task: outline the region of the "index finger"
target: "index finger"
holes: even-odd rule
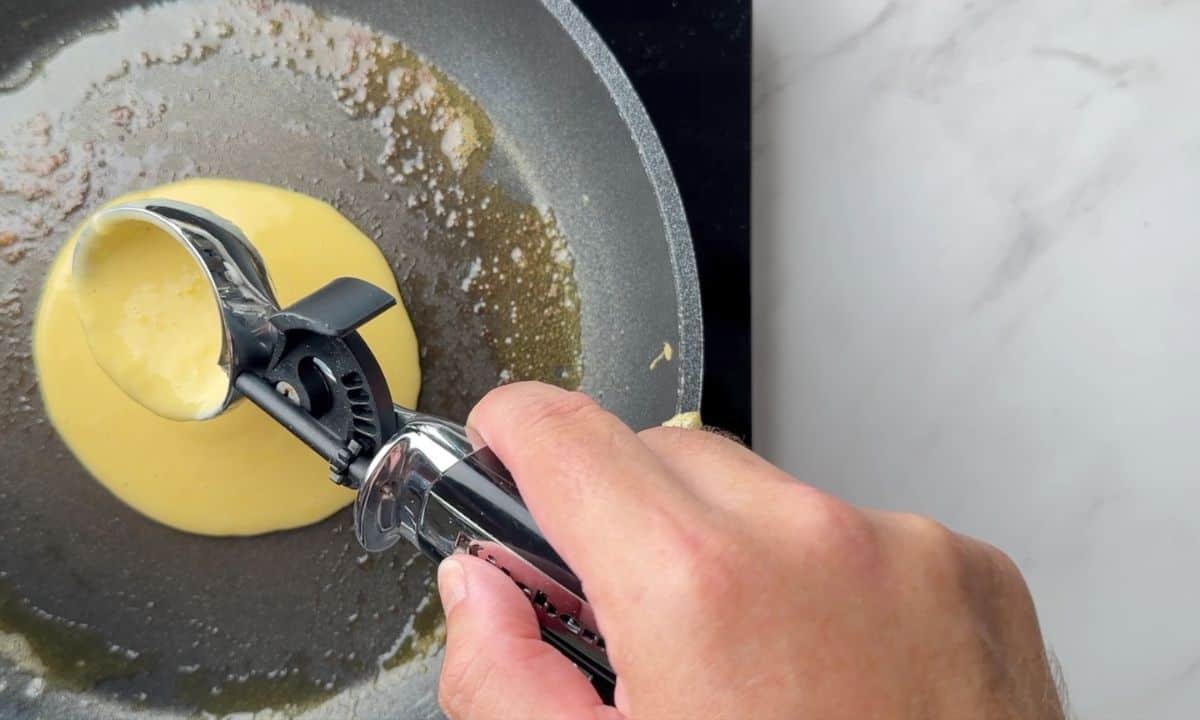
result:
[[[529,509],[547,539],[580,578],[592,602],[630,590],[630,583],[639,581],[638,570],[669,559],[671,548],[678,547],[679,534],[696,525],[684,517],[697,508],[698,500],[680,484],[632,430],[585,395],[538,383],[518,383],[493,390],[475,407],[467,426],[503,461],[514,478]]]

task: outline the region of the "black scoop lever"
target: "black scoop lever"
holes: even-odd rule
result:
[[[385,376],[357,329],[397,303],[391,295],[369,283],[355,278],[339,278],[268,318],[281,337],[264,367],[244,367],[234,382],[239,391],[331,463],[331,479],[338,484],[356,488],[363,479],[368,460],[397,429],[394,407]]]

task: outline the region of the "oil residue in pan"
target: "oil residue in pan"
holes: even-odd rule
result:
[[[140,37],[144,47],[127,45],[93,68],[86,99],[139,69],[163,64],[197,67],[216,54],[241,56],[257,65],[329,81],[341,106],[353,116],[370,121],[382,140],[375,162],[384,175],[377,179],[365,165],[356,168],[360,181],[386,182],[394,188],[386,194],[423,222],[425,239],[439,248],[455,245],[474,252],[459,286],[474,299],[474,310],[487,319],[487,341],[499,360],[501,379],[536,378],[576,387],[581,375],[578,312],[571,254],[549,207],[519,201],[480,175],[492,143],[492,126],[482,108],[449,78],[398,41],[345,19],[324,18],[305,6],[248,1],[132,9],[117,18],[117,34]],[[9,264],[22,260],[28,243],[59,231],[61,222],[96,199],[137,182],[120,172],[144,174],[124,157],[125,166],[101,173],[121,148],[99,147],[104,138],[64,141],[70,117],[52,118],[44,111],[11,126],[0,139],[0,245]],[[112,106],[107,117],[120,144],[137,131],[161,124],[173,127],[171,107],[220,98],[219,90],[208,98],[151,93]],[[298,119],[258,117],[253,122],[280,122],[318,142],[331,141]],[[245,123],[233,103],[210,116],[211,122]],[[206,159],[200,156],[173,176],[201,174]],[[313,175],[304,190],[321,197],[321,177]],[[24,103],[12,90],[2,104],[14,109]],[[114,35],[106,35],[104,45],[112,52]],[[379,224],[369,229],[378,237],[386,230]],[[339,205],[345,199],[336,195],[327,199]],[[17,115],[0,111],[0,121]]]
[[[349,20],[322,17],[305,6],[258,1],[221,1],[132,8],[17,78],[0,83],[0,348],[0,391],[10,402],[0,422],[0,662],[19,666],[28,684],[6,689],[32,697],[61,687],[144,707],[179,706],[219,713],[315,705],[353,686],[349,694],[426,663],[440,645],[440,615],[426,568],[407,573],[417,556],[355,561],[341,521],[255,541],[253,553],[202,539],[178,538],[129,512],[91,484],[43,419],[29,352],[30,325],[40,282],[54,252],[87,211],[125,191],[191,176],[232,175],[291,187],[331,202],[375,239],[393,264],[422,343],[423,407],[458,418],[487,387],[511,379],[542,379],[573,388],[581,379],[579,308],[571,254],[551,211],[534,203],[535,191],[492,183],[488,164],[495,155],[494,130],[482,108],[451,79],[397,41]],[[64,499],[101,512],[76,517],[70,534],[54,519]]]

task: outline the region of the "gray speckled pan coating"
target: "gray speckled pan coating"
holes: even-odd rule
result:
[[[701,307],[689,230],[668,162],[646,112],[615,59],[577,9],[567,0],[332,0],[315,4],[330,14],[350,16],[408,43],[458,80],[486,108],[498,131],[488,172],[515,194],[552,206],[574,252],[583,310],[584,387],[633,426],[647,426],[699,405],[702,369]],[[369,658],[387,648],[428,588],[429,565],[404,550],[358,566],[344,513],[310,528],[239,541],[186,536],[149,522],[118,503],[87,476],[40,417],[41,405],[36,399],[0,412],[0,496],[0,566],[21,596],[57,615],[87,622],[102,635],[172,668],[186,658],[270,669],[296,650],[319,668],[322,648]],[[219,108],[184,119],[192,127],[224,122],[237,132],[229,144],[193,142],[209,161],[206,172],[295,186],[297,173],[323,174],[325,194],[341,190],[350,198],[350,218],[381,218],[395,236],[380,244],[394,263],[400,250],[425,259],[421,270],[445,279],[464,259],[411,244],[412,229],[394,207],[363,198],[353,179],[339,179],[328,148],[299,143],[281,127],[278,116],[305,109],[304,92],[331,107],[313,109],[305,121],[337,129],[337,142],[375,156],[379,140],[346,120],[321,89],[279,81],[279,73],[248,72],[214,57],[188,83],[226,72]],[[12,638],[0,637],[0,717],[106,720],[129,717],[181,717],[171,706],[176,687],[157,687],[139,709],[96,692],[74,693],[50,685],[36,700],[26,697],[30,675],[10,664]],[[0,24],[0,74],[77,30],[99,27],[129,0],[20,0],[6,4]],[[300,717],[436,718],[436,678],[440,655],[356,685]],[[62,228],[14,265],[0,262],[0,295],[14,287],[25,313],[18,323],[6,326],[0,369],[8,389],[33,387],[26,342],[41,275],[68,228]],[[495,379],[494,370],[476,360],[478,338],[449,336],[426,362],[427,378],[440,373],[467,388],[456,398],[443,390],[423,398],[429,409],[455,415]],[[406,299],[419,329],[456,314],[434,282],[432,291]],[[666,341],[675,348],[674,361],[648,369]],[[169,94],[178,78],[163,68],[156,91]],[[0,128],[13,104],[0,94]],[[186,651],[203,635],[199,650]]]
[[[679,325],[679,390],[677,410],[681,412],[700,409],[703,368],[703,331],[698,279],[690,229],[671,167],[652,122],[624,71],[598,34],[574,4],[565,0],[544,0],[547,8],[555,15],[589,60],[611,94],[612,99],[628,126],[634,142],[640,151],[646,173],[657,197],[673,272]]]

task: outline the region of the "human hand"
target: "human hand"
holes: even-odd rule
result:
[[[439,699],[452,720],[630,720],[775,718],[924,720],[975,719],[1062,720],[1063,713],[1030,596],[1019,570],[1002,552],[920,517],[859,509],[799,482],[731,440],[703,431],[657,428],[636,434],[585,396],[532,382],[495,389],[476,408],[467,425],[507,465],[545,536],[582,580],[618,678],[615,708],[604,706],[583,674],[542,640],[533,610],[520,590],[502,572],[471,556],[453,556],[439,567],[439,586],[447,618],[447,645]]]

